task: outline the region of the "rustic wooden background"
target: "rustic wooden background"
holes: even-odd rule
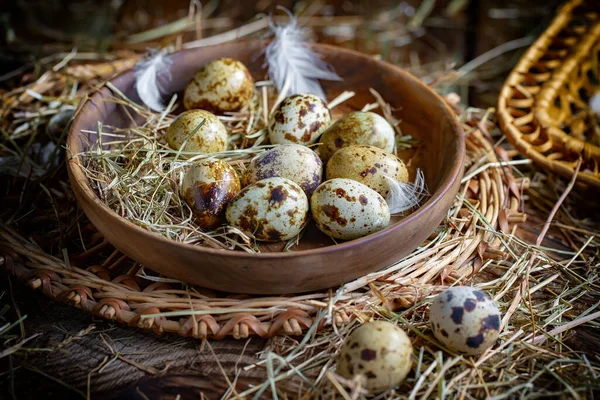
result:
[[[73,388],[85,394],[89,386],[93,398],[143,399],[140,392],[149,398],[175,398],[177,394],[198,399],[201,392],[211,398],[226,391],[222,368],[231,380],[238,369],[257,360],[257,355],[269,342],[258,337],[240,341],[228,340],[203,344],[198,341],[167,335],[161,337],[97,320],[70,307],[54,303],[2,275],[0,279],[1,306],[8,305],[13,314],[27,315],[23,328],[28,336],[39,334],[28,346],[44,350],[30,352],[15,365],[9,365],[6,357],[0,367],[0,398],[80,398]],[[0,0],[0,15],[4,32],[1,39],[0,76],[42,55],[76,46],[81,50],[108,51],[113,43],[126,35],[164,24],[187,15],[189,0],[62,1],[58,0],[9,1]],[[439,69],[443,63],[454,62],[459,66],[509,41],[539,34],[548,22],[559,1],[513,0],[433,1],[434,9],[424,24],[428,40],[415,40],[394,61],[403,66],[423,71]],[[500,85],[520,55],[519,50],[506,53],[478,69],[478,73],[463,84],[461,96],[468,98],[471,105],[494,106]],[[275,3],[291,7],[309,6],[314,2],[284,1],[275,2],[262,0],[254,2],[224,0],[206,3],[205,8],[216,6],[210,18],[224,18],[231,27],[244,23],[258,13],[271,12]],[[399,6],[397,1],[372,0],[354,1],[321,1],[330,15],[362,15],[366,20]],[[358,29],[355,38],[342,41],[328,40],[369,53],[386,52],[373,47],[366,30]],[[589,346],[581,349],[597,353],[599,347],[589,332],[580,329],[571,339],[572,345]],[[243,386],[264,381],[264,369],[257,368],[242,374],[240,381]],[[532,222],[522,230],[524,237],[534,237],[537,225]],[[298,393],[292,381],[285,389],[290,393]],[[0,85],[9,86],[15,82],[10,79],[0,80]],[[421,1],[411,0],[407,4],[418,7]],[[452,6],[460,10],[449,16]],[[79,332],[90,329],[94,329],[78,337]]]
[[[376,44],[366,21],[393,19],[402,24],[402,10],[411,7],[416,10],[424,4],[432,5],[432,11],[423,22],[422,28],[427,34],[420,38],[418,31],[411,43],[401,47],[402,51],[395,51],[392,61],[420,75],[443,68],[444,63],[453,62],[459,66],[505,43],[528,36],[535,37],[543,31],[561,0],[410,0],[404,1],[380,0],[323,0],[313,1],[283,0],[275,1],[203,0],[203,11],[214,22],[206,23],[201,33],[206,36],[239,26],[259,14],[271,13],[277,4],[319,15],[344,16],[361,16],[365,23],[358,26],[349,38],[331,38],[331,27],[317,30],[317,39],[353,48],[371,54],[380,53],[386,59],[390,47],[398,47],[399,34],[397,24],[388,33],[388,41]],[[201,0],[26,0],[0,0],[0,29],[5,30],[0,40],[0,76],[42,55],[58,51],[70,51],[74,46],[80,51],[110,51],[128,35],[164,25],[188,14],[189,4]],[[471,74],[461,81],[467,91],[460,94],[469,96],[469,104],[475,106],[495,106],[497,93],[504,78],[518,59],[520,51],[510,51],[479,67],[476,74]],[[0,78],[0,86],[8,83]],[[193,33],[189,33],[188,39],[193,39]]]

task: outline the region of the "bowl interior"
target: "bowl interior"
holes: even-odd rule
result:
[[[342,81],[323,81],[322,85],[327,95],[327,99],[331,100],[345,90],[355,91],[356,95],[333,110],[334,119],[348,112],[362,109],[365,104],[377,102],[370,89],[375,89],[392,108],[403,135],[409,135],[418,140],[420,144],[409,150],[400,151],[398,155],[407,162],[412,179],[417,167],[423,170],[429,193],[434,201],[436,195],[455,173],[455,165],[461,154],[461,144],[456,135],[456,124],[452,121],[447,109],[431,91],[425,90],[423,84],[397,68],[356,52],[325,45],[315,45],[315,48],[343,79]],[[263,58],[264,41],[248,41],[191,50],[175,53],[172,57],[170,82],[164,88],[168,97],[177,93],[179,101],[184,89],[195,72],[208,61],[221,57],[232,57],[244,62],[256,81],[268,79]],[[87,150],[90,144],[96,141],[97,122],[121,128],[134,126],[131,116],[121,106],[102,100],[108,93],[106,88],[89,103],[97,117],[76,125],[79,131],[71,131],[69,145],[74,154]],[[306,250],[335,245],[332,239],[320,232],[311,221],[301,241],[292,250]],[[128,72],[116,78],[112,83],[133,101],[141,103],[135,87],[133,72]],[[260,245],[262,252],[281,252],[285,243],[265,243]],[[403,218],[393,217],[388,230],[400,222]],[[184,111],[180,106],[177,112]]]
[[[334,115],[358,109],[376,100],[368,89],[374,88],[393,109],[403,135],[411,135],[421,143],[413,149],[401,155],[413,170],[416,166],[423,170],[431,197],[421,207],[405,218],[393,221],[386,229],[356,240],[336,244],[313,226],[309,226],[298,246],[284,252],[282,243],[265,245],[260,253],[216,249],[180,243],[150,232],[121,217],[106,206],[92,189],[81,165],[81,158],[70,156],[85,151],[95,140],[99,122],[115,127],[126,128],[142,121],[133,122],[123,107],[108,100],[114,96],[106,86],[93,95],[77,114],[71,126],[68,139],[68,172],[79,204],[91,221],[106,238],[122,252],[147,267],[166,276],[193,284],[227,292],[263,294],[297,293],[333,287],[395,263],[420,245],[435,229],[443,219],[454,201],[463,171],[464,141],[460,127],[454,115],[441,98],[414,77],[399,68],[357,52],[327,45],[313,46],[344,80],[339,82],[322,82],[329,101],[345,90],[355,91],[357,95],[334,110]],[[183,51],[172,55],[171,80],[166,89],[169,95],[181,93],[195,72],[208,61],[221,57],[235,58],[246,64],[256,80],[264,80],[266,75],[262,53],[266,44],[262,41],[232,42],[232,43]],[[115,78],[111,83],[132,100],[139,103],[133,71]]]

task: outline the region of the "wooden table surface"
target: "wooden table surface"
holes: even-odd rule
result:
[[[26,336],[40,335],[26,346],[53,351],[32,351],[27,358],[19,357],[18,365],[14,365],[13,376],[8,373],[9,365],[4,365],[0,385],[0,398],[10,398],[9,380],[14,378],[14,391],[20,399],[35,399],[42,394],[48,398],[68,398],[77,397],[77,393],[61,385],[58,380],[85,393],[90,379],[92,398],[113,398],[118,392],[123,399],[144,398],[135,392],[137,387],[151,398],[170,398],[168,386],[177,387],[176,393],[183,395],[188,392],[201,391],[210,398],[225,391],[227,387],[221,367],[233,381],[236,370],[257,361],[257,353],[265,347],[267,340],[255,337],[244,340],[229,339],[207,343],[170,334],[158,336],[153,333],[122,326],[103,320],[98,320],[72,307],[50,301],[38,292],[34,292],[2,274],[0,281],[0,292],[7,292],[3,299],[6,304],[12,290],[12,298],[22,315],[27,315],[24,325]],[[242,381],[255,384],[263,381],[264,370],[255,369],[243,374]],[[75,335],[76,339],[61,347],[62,342]],[[77,333],[93,328],[89,333],[77,337]]]

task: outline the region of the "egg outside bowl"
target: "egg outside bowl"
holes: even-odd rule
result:
[[[302,238],[300,249],[294,252],[268,251],[252,254],[241,251],[221,250],[180,243],[143,229],[114,212],[101,201],[92,189],[82,167],[80,158],[70,155],[85,152],[96,139],[95,134],[83,133],[97,130],[99,120],[106,125],[125,128],[131,126],[130,119],[120,105],[105,100],[113,95],[106,86],[87,100],[75,117],[69,132],[67,143],[68,172],[73,189],[81,207],[95,227],[120,251],[149,268],[166,276],[200,286],[228,292],[258,294],[278,294],[304,292],[334,287],[395,263],[418,247],[435,229],[444,218],[455,199],[463,172],[464,140],[462,131],[455,116],[442,99],[423,83],[402,69],[357,52],[333,46],[315,44],[314,47],[344,80],[339,82],[322,82],[329,100],[345,90],[355,91],[357,95],[343,105],[348,111],[355,110],[375,101],[368,88],[376,89],[395,110],[404,134],[411,134],[420,141],[417,165],[423,169],[431,196],[425,204],[405,218],[390,224],[386,229],[356,240],[335,244],[315,229],[309,229]],[[222,57],[236,58],[248,66],[255,79],[262,79],[265,74],[262,57],[258,57],[264,47],[264,41],[240,41],[221,45],[181,51],[172,55],[170,93],[181,93],[197,69],[211,60]],[[130,71],[115,78],[111,83],[131,99],[140,103],[135,88],[134,72]]]

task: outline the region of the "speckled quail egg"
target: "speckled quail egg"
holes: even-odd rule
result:
[[[385,177],[387,176],[401,182],[408,182],[408,171],[403,161],[396,156],[383,150],[373,146],[358,146],[356,145],[343,148],[337,151],[328,161],[326,171],[326,175],[327,179],[341,178],[346,178],[355,180],[364,184],[376,191],[385,198],[389,193],[389,186]]]
[[[210,229],[217,227],[224,222],[224,216],[227,205],[241,189],[239,180],[236,172],[230,165],[223,161],[216,159],[208,159],[195,164],[186,171],[182,183],[181,192],[184,199],[194,212],[197,224],[203,228]]]
[[[395,144],[395,132],[392,126],[381,116],[372,112],[366,112],[356,111],[345,115],[331,125],[325,131],[322,136],[320,141],[322,144],[319,148],[319,153],[322,159],[326,161],[338,150],[344,147],[355,145],[368,145],[380,148],[390,153],[393,152]]]
[[[336,178],[323,183],[316,189],[311,198],[311,208],[312,216],[318,229],[335,239],[352,240],[381,230],[388,226],[390,219],[390,210],[383,197],[366,185],[350,179]]]
[[[366,378],[366,388],[373,392],[380,392],[394,387],[403,381],[412,368],[413,352],[411,341],[403,330],[391,323],[383,321],[375,321],[356,328],[346,339],[341,350],[336,372],[347,379],[360,374]]]
[[[229,58],[220,58],[210,62],[196,72],[191,81],[185,89],[183,102],[186,109],[203,109],[218,113],[238,110],[250,101],[254,92],[254,82],[250,73],[244,64],[239,61]]]
[[[290,179],[299,185],[304,191],[309,198],[321,182],[323,171],[322,161],[314,151],[304,146],[292,144],[278,146],[259,155],[252,160],[242,176],[242,185],[245,186],[270,177],[280,177]]]
[[[238,228],[250,236],[262,241],[274,242],[287,240],[299,234],[307,221],[307,215],[309,206],[307,197],[301,187],[291,180],[278,177],[274,177],[259,181],[245,188],[230,202],[226,212],[226,217],[229,224]]]
[[[183,145],[183,151],[194,152],[202,154],[207,154],[224,151],[227,147],[228,138],[227,129],[219,119],[213,114],[204,110],[190,110],[182,113],[172,122],[167,131],[166,139],[169,145],[172,149],[179,150]]]
[[[497,307],[487,294],[474,288],[465,286],[456,286],[448,289],[439,294],[432,303],[430,311],[430,324],[435,337],[444,345],[454,351],[470,355],[480,354],[493,345],[499,334],[501,315]]]
[[[269,137],[272,144],[290,144],[288,143],[307,145],[314,143],[329,125],[331,121],[331,114],[325,102],[315,95],[309,94],[297,94],[286,98],[282,101],[273,113],[270,118],[268,127],[269,131]]]

